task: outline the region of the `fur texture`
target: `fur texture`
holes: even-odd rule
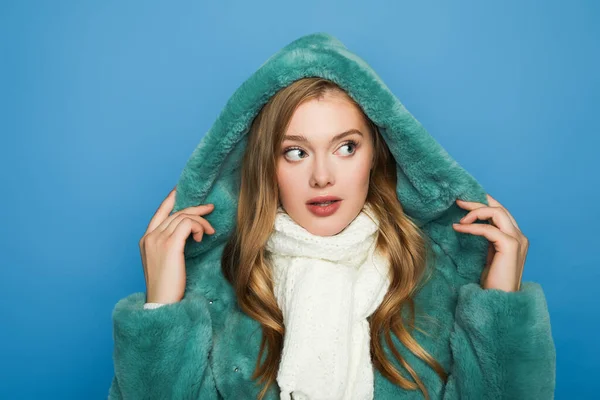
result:
[[[433,399],[552,399],[555,385],[555,350],[545,296],[539,283],[523,282],[520,292],[481,289],[479,278],[485,262],[488,241],[484,237],[456,232],[451,225],[467,213],[453,202],[457,197],[486,204],[485,189],[451,157],[407,110],[367,63],[349,50],[337,38],[325,33],[315,33],[298,38],[274,54],[235,91],[212,126],[192,153],[181,174],[177,187],[175,211],[202,203],[215,203],[215,210],[205,217],[217,231],[215,235],[205,235],[200,243],[188,238],[185,250],[188,279],[185,298],[180,302],[151,310],[143,310],[145,293],[135,293],[119,301],[113,310],[115,375],[109,392],[110,399],[255,399],[260,389],[251,379],[260,344],[261,326],[239,310],[231,287],[221,274],[220,255],[235,222],[240,178],[240,166],[250,122],[275,92],[301,77],[320,76],[334,81],[351,95],[378,126],[397,162],[398,183],[397,194],[406,212],[430,237],[437,257],[434,276],[416,296],[417,307],[435,319],[419,325],[428,335],[415,331],[414,338],[451,373],[445,385],[434,372],[395,339],[396,346],[422,379]],[[375,399],[422,399],[421,391],[406,391],[386,379],[375,370]],[[273,386],[266,398],[279,399],[279,391]],[[406,376],[410,375],[398,364],[394,364]]]

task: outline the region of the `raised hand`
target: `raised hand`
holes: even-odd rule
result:
[[[520,289],[522,275],[528,250],[529,242],[520,230],[515,220],[506,208],[488,194],[486,194],[489,206],[476,202],[463,201],[457,198],[457,206],[471,211],[461,219],[459,224],[453,224],[453,228],[460,232],[483,236],[489,240],[488,253],[485,267],[481,276],[481,286],[485,289],[499,289],[507,292],[516,291]],[[477,224],[473,223],[476,219],[485,220],[491,220],[492,224]]]
[[[147,290],[146,302],[167,304],[180,301],[184,295],[186,280],[184,253],[185,242],[191,233],[197,242],[201,242],[204,233],[215,234],[215,229],[201,216],[212,212],[214,208],[213,204],[200,205],[186,208],[170,215],[175,204],[175,187],[161,204],[151,220],[145,233],[139,243]]]

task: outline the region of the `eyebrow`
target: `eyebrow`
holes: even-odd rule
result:
[[[363,137],[363,133],[356,129],[350,129],[334,136],[330,141],[330,145],[331,144],[340,139],[344,137],[348,136],[352,134],[357,134]],[[305,143],[309,143],[309,141],[305,136],[301,135],[285,135],[284,140],[296,141]]]

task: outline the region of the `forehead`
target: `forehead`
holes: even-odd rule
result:
[[[296,109],[291,119],[285,135],[294,137],[283,140],[299,140],[298,136],[302,136],[310,142],[327,142],[337,135],[348,132],[358,134],[356,131],[361,132],[367,138],[369,133],[362,114],[355,105],[342,97],[335,96],[322,99],[315,99],[304,102]]]

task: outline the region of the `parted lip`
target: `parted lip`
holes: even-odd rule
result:
[[[319,196],[308,200],[306,204],[316,203],[320,203],[330,201],[342,200],[342,199],[336,196]]]

